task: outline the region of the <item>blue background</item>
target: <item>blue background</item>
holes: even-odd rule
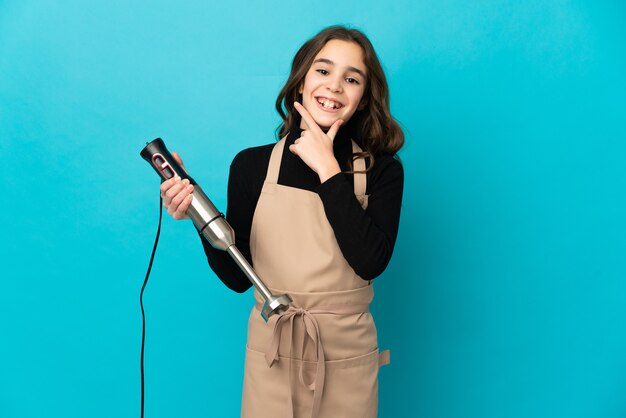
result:
[[[159,136],[182,155],[188,168],[218,206],[224,210],[229,162],[240,149],[271,142],[279,120],[272,105],[300,45],[325,25],[347,23],[365,31],[375,45],[389,78],[393,112],[408,136],[401,154],[406,176],[401,228],[393,261],[376,283],[375,313],[382,348],[392,348],[392,366],[381,370],[380,416],[433,418],[626,417],[626,196],[626,7],[622,1],[429,1],[289,2],[167,2],[5,0],[0,3],[0,417],[138,417],[141,319],[138,298],[154,238],[158,216],[158,177],[138,155],[145,142]],[[146,417],[235,417],[239,412],[247,316],[253,297],[229,292],[209,270],[192,225],[166,217],[151,279],[145,295],[148,324],[146,359]]]

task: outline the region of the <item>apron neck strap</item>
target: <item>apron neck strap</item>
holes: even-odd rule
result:
[[[284,146],[286,141],[286,137],[283,137],[273,148],[270,158],[268,169],[266,177],[266,182],[273,184],[277,184],[280,168]]]
[[[362,156],[353,161],[354,181],[354,192],[356,196],[360,196],[365,195],[366,189],[366,175],[365,171],[366,169],[365,160]],[[352,146],[353,154],[360,153],[364,151],[358,146],[354,140],[352,140]]]
[[[266,182],[273,184],[277,184],[283,152],[286,140],[284,136],[273,148],[271,154],[266,178]],[[353,167],[354,171],[362,171],[362,172],[354,174],[354,191],[357,196],[365,195],[366,189],[366,171],[365,159],[362,157],[358,157],[353,163]],[[353,153],[359,153],[363,150],[358,146],[354,140],[351,140]]]

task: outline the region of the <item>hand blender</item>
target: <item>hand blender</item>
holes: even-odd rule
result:
[[[140,154],[155,170],[164,181],[177,175],[182,179],[188,179],[190,184],[194,185],[193,199],[186,213],[204,237],[214,248],[228,252],[250,281],[260,293],[265,301],[260,314],[266,322],[274,314],[283,312],[287,310],[292,300],[287,294],[279,295],[273,295],[235,245],[235,232],[225,219],[223,214],[217,210],[211,201],[204,193],[200,187],[175,160],[167,149],[162,139],[158,138],[147,144]]]

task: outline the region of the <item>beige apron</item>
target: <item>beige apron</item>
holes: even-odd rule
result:
[[[344,258],[338,245],[333,230],[326,217],[322,203],[317,193],[277,184],[285,141],[284,137],[273,149],[266,177],[253,219],[250,244],[254,269],[273,293],[288,293],[294,301],[286,314],[272,316],[266,324],[260,315],[262,296],[255,290],[256,304],[250,312],[241,416],[245,418],[377,418],[378,396],[378,367],[389,362],[389,352],[378,353],[376,328],[368,307],[374,296],[372,286],[357,275]],[[355,194],[365,209],[367,203],[366,174],[355,174]],[[354,162],[354,170],[365,170],[365,164],[362,158]],[[353,140],[353,151],[361,152]]]

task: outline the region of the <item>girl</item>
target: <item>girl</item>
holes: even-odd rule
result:
[[[398,229],[403,187],[403,169],[395,154],[405,142],[403,132],[390,114],[387,81],[373,47],[363,32],[334,25],[323,30],[303,45],[294,58],[288,80],[278,96],[275,107],[283,120],[278,130],[278,143],[242,150],[231,163],[228,189],[227,220],[236,232],[236,244],[274,294],[290,294],[293,301],[289,310],[264,322],[260,315],[262,297],[255,291],[256,303],[249,318],[243,394],[241,414],[243,418],[282,417],[377,417],[378,367],[388,362],[388,352],[379,353],[376,329],[368,307],[374,296],[370,281],[383,272],[391,257]],[[244,292],[252,285],[227,253],[215,249],[202,240],[210,266],[226,286],[237,292]],[[176,219],[185,219],[193,188],[186,180],[171,179],[162,183],[161,194],[168,212]]]

